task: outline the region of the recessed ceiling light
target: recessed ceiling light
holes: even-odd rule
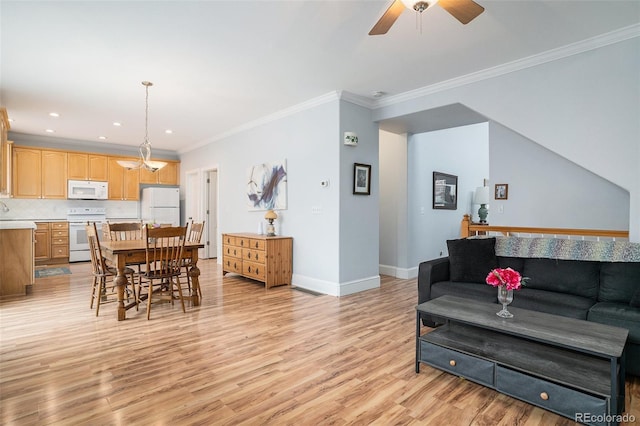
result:
[[[59,113],[54,112],[50,112],[49,115],[49,116],[53,117],[57,117],[55,118],[59,117]]]
[[[375,91],[371,93],[374,98],[379,98],[385,95],[386,93],[382,91]]]
[[[107,140],[107,137],[105,136],[98,136],[98,139],[101,140]]]
[[[168,134],[172,134],[174,132],[170,129],[168,129],[164,131],[166,132],[164,133]]]
[[[53,133],[56,132],[52,129],[45,129],[45,132],[49,133]]]
[[[113,122],[113,126],[120,127],[121,125],[121,123],[119,122]]]

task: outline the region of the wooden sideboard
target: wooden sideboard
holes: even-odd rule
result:
[[[292,273],[292,238],[283,236],[268,237],[264,235],[248,233],[222,234],[223,248],[223,276],[229,273],[236,273],[258,281],[264,282],[266,288],[283,285],[291,285]]]

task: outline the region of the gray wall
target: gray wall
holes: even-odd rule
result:
[[[629,228],[632,241],[640,241],[640,142],[640,74],[637,67],[640,62],[640,37],[617,41],[613,35],[591,47],[592,40],[570,46],[566,52],[553,52],[503,67],[499,70],[493,69],[433,88],[427,88],[393,99],[387,99],[383,105],[374,111],[374,120],[392,118],[456,103],[461,103],[576,164],[617,185],[629,192]],[[590,228],[602,228],[601,218],[595,217]],[[574,217],[575,211],[563,211],[564,217]],[[614,204],[610,209],[617,210],[628,207]],[[534,221],[530,226],[543,226],[540,222]],[[508,184],[510,177],[505,177]]]
[[[278,232],[293,237],[293,283],[297,286],[332,295],[341,295],[378,286],[378,172],[377,161],[378,139],[376,125],[371,121],[370,110],[342,100],[335,94],[279,114],[254,124],[250,124],[232,134],[181,155],[181,182],[186,173],[207,169],[214,165],[218,169],[219,183],[219,232],[255,232],[265,213],[248,211],[245,199],[246,170],[251,166],[265,162],[286,159],[288,170],[288,208],[278,212]],[[355,196],[351,193],[354,161],[372,164],[372,196]],[[361,142],[357,148],[344,147],[341,134],[346,130],[358,132]],[[321,181],[330,181],[329,187],[321,187]]]

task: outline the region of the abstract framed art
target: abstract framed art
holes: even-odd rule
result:
[[[247,172],[247,187],[246,192],[247,200],[247,204],[250,211],[271,210],[282,210],[287,208],[287,176],[286,159],[281,162],[265,163],[255,165],[249,168]]]

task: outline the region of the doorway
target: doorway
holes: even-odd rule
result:
[[[205,212],[206,229],[205,232],[205,258],[218,258],[218,229],[217,225],[218,219],[218,172],[216,169],[206,170],[204,174]]]

